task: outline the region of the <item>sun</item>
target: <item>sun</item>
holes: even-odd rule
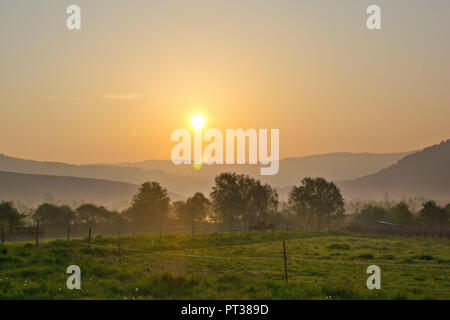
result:
[[[191,120],[191,124],[193,128],[198,130],[203,128],[205,121],[203,116],[201,115],[194,115]]]

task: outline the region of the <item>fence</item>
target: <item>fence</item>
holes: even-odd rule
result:
[[[37,246],[40,241],[44,241],[62,239],[77,239],[90,238],[98,236],[107,237],[117,237],[119,233],[123,236],[129,236],[134,237],[138,235],[167,234],[177,233],[182,234],[192,234],[193,239],[198,234],[217,234],[218,237],[223,237],[222,235],[237,233],[250,232],[248,226],[240,225],[234,225],[230,228],[228,225],[216,224],[205,224],[192,227],[187,226],[167,225],[160,227],[124,227],[120,228],[102,227],[83,227],[51,228],[41,227],[38,222],[34,227],[15,227],[8,232],[3,226],[1,229],[1,238],[2,244],[6,242],[19,242],[36,241]],[[353,224],[337,230],[363,234],[378,234],[390,236],[419,237],[437,237],[450,239],[450,228],[443,226],[423,226],[419,225],[397,226],[375,225],[355,225]],[[293,226],[276,226],[275,230],[288,231],[304,231],[304,229]],[[273,235],[273,229],[265,232],[271,232]]]
[[[97,236],[108,237],[117,237],[119,233],[123,236],[130,236],[132,237],[140,235],[169,234],[177,233],[182,234],[192,234],[193,239],[198,234],[216,234],[219,236],[226,234],[248,232],[248,227],[241,225],[234,225],[231,227],[217,224],[199,225],[194,228],[187,226],[166,225],[161,227],[124,227],[120,228],[102,227],[79,227],[57,228],[48,228],[37,225],[33,227],[15,227],[8,232],[3,227],[1,236],[3,242],[21,242],[34,241],[38,238],[38,241],[43,241],[63,239],[75,239],[92,238]],[[274,231],[266,231],[272,233]]]
[[[448,285],[450,264],[418,264],[398,263],[353,261],[320,259],[313,259],[289,254],[285,239],[280,244],[280,250],[277,252],[273,252],[272,256],[257,256],[235,255],[230,256],[218,255],[193,254],[165,251],[140,249],[124,246],[119,237],[116,246],[112,245],[104,245],[87,242],[73,242],[78,246],[110,250],[118,255],[118,263],[122,264],[127,252],[131,254],[139,253],[159,256],[192,258],[202,260],[217,260],[221,261],[220,267],[226,272],[243,272],[249,274],[247,270],[248,265],[246,262],[244,271],[228,266],[227,262],[235,262],[240,260],[256,262],[259,267],[264,263],[274,264],[279,266],[279,277],[281,277],[287,282],[292,278],[305,277],[297,272],[292,272],[288,269],[294,265],[291,264],[300,264],[304,267],[307,265],[314,266],[314,272],[317,273],[317,265],[330,265],[334,267],[345,265],[348,266],[363,266],[376,265],[382,267],[395,268],[399,269],[401,275],[405,275],[405,268],[412,269],[415,271],[421,269],[422,275],[425,274],[431,277],[435,276],[433,269],[438,270],[442,281]],[[324,278],[320,278],[317,283],[321,281],[336,283],[343,285],[360,286],[365,285],[365,281],[358,281],[354,278],[338,281]],[[433,288],[432,292],[437,292],[441,294],[445,297],[450,297],[450,288],[440,286]],[[412,282],[408,283],[408,290],[414,290],[414,286],[424,286],[419,282]],[[197,272],[203,272],[202,268],[197,268]],[[358,267],[360,275],[364,275]],[[349,273],[353,278],[353,271]],[[261,276],[266,275],[261,272]],[[137,261],[132,260],[134,264]]]
[[[345,228],[348,231],[357,233],[372,234],[377,234],[397,236],[412,237],[432,237],[450,238],[450,228],[446,226],[436,226],[414,225],[394,225],[372,224],[368,225],[356,224],[352,224]]]

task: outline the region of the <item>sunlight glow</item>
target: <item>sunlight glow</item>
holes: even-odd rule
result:
[[[201,115],[194,115],[191,120],[191,124],[194,129],[202,129],[204,125],[205,121],[203,116]]]

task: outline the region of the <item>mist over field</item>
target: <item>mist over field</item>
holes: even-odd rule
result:
[[[273,186],[278,190],[281,199],[287,199],[289,189],[300,182],[305,177],[322,177],[335,182],[341,187],[344,197],[349,200],[361,198],[368,200],[382,199],[387,195],[394,199],[421,197],[448,200],[450,192],[450,179],[447,168],[450,161],[450,139],[437,145],[417,151],[389,154],[370,154],[336,153],[284,159],[280,160],[280,169],[278,174],[273,176],[259,176],[259,165],[203,165],[199,170],[190,165],[175,165],[169,160],[150,160],[134,163],[81,165],[20,159],[0,154],[0,196],[6,199],[11,199],[34,203],[42,201],[51,195],[55,200],[68,201],[91,201],[116,206],[127,201],[140,184],[146,181],[157,180],[171,192],[174,200],[186,198],[197,191],[209,193],[214,182],[214,177],[223,172],[235,172],[241,174],[247,174]],[[39,188],[35,187],[35,183],[39,183]]]
[[[339,180],[350,179],[376,172],[394,163],[411,152],[394,154],[361,154],[341,153],[284,159],[280,160],[280,172],[274,176],[259,176],[259,166],[249,165],[204,165],[199,171],[188,165],[175,166],[170,160],[150,160],[138,163],[112,164],[70,165],[71,164],[20,159],[0,154],[0,171],[34,175],[42,175],[110,180],[112,185],[120,185],[112,183],[118,181],[136,185],[151,180],[157,180],[171,191],[177,194],[174,198],[186,197],[197,191],[208,192],[213,184],[215,176],[223,172],[232,171],[239,173],[248,174],[280,188],[294,185],[307,176],[320,176],[333,180]],[[74,191],[67,190],[63,196],[56,188],[49,187],[42,176],[42,182],[39,187],[32,195],[25,189],[5,188],[2,194],[6,198],[37,201],[50,194],[57,199],[66,200],[97,200],[101,202],[106,200],[100,196],[96,198],[92,193],[90,196],[78,194]],[[115,198],[119,201],[127,198],[133,187],[122,184],[123,194],[118,193],[109,195],[107,200],[109,204]],[[70,186],[74,181],[67,180],[65,185]],[[40,178],[29,176],[30,180]],[[95,180],[90,180],[93,185]],[[27,175],[21,175],[22,179]]]

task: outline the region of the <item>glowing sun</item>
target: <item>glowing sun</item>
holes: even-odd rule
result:
[[[191,120],[191,124],[193,128],[199,130],[197,129],[202,129],[204,125],[205,121],[203,116],[201,115],[194,115]]]

